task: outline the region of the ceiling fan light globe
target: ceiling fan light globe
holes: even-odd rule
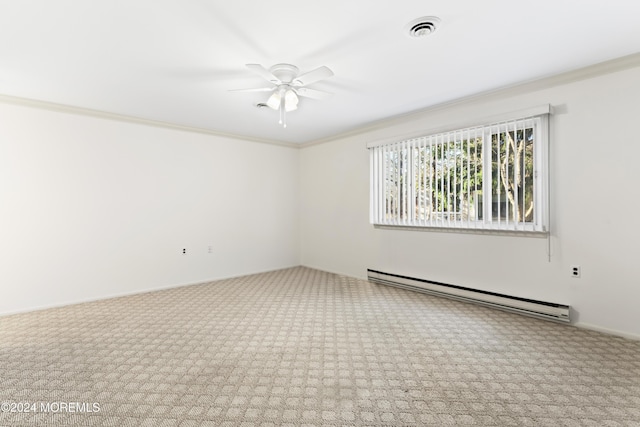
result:
[[[297,95],[294,90],[289,89],[285,93],[284,99],[285,105],[285,109],[287,112],[296,110],[298,105],[299,100]]]
[[[269,98],[267,102],[267,106],[275,110],[278,110],[280,106],[281,100],[281,95],[279,91],[275,91]]]
[[[285,102],[289,103],[293,103],[297,104],[298,102],[298,97],[294,90],[290,89],[285,92]]]
[[[286,103],[285,101],[285,111],[290,112],[290,111],[294,111],[298,108],[297,104],[291,103]]]

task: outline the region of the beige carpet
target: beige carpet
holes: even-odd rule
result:
[[[640,343],[577,328],[389,287],[301,267],[204,284],[0,318],[0,402],[5,402],[0,418],[1,426],[44,425],[104,426],[395,426],[406,425],[640,426]],[[30,413],[5,412],[9,401],[17,411],[19,401],[37,404]]]

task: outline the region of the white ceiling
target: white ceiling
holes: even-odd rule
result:
[[[300,143],[331,137],[388,118],[470,95],[576,69],[640,51],[640,2],[636,0],[547,0],[527,1],[501,0],[402,0],[398,1],[366,0],[265,0],[0,0],[0,94],[73,106],[255,138]],[[264,86],[265,81],[244,66],[256,62],[266,67],[283,62],[293,63],[304,73],[324,64],[333,70],[336,76],[309,86],[334,93],[329,100],[302,99],[298,110],[288,115],[288,129],[278,125],[278,112],[266,108],[258,109],[253,105],[265,101],[269,93],[237,93],[228,90]],[[410,38],[404,28],[411,20],[433,14],[442,20],[436,32],[424,39]]]

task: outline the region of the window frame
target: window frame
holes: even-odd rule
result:
[[[440,231],[479,232],[502,233],[523,235],[546,236],[549,232],[549,147],[550,139],[549,124],[552,111],[550,104],[483,120],[471,126],[457,126],[429,132],[425,132],[418,136],[390,139],[367,144],[370,154],[370,223],[376,227],[387,228],[401,228],[426,231],[433,230]],[[416,218],[416,210],[421,207],[416,201],[416,173],[412,154],[406,154],[408,171],[402,177],[411,177],[404,193],[403,210],[403,218],[396,217],[391,220],[385,219],[387,201],[384,170],[386,153],[405,149],[409,153],[418,146],[415,141],[441,137],[446,134],[455,135],[473,132],[473,138],[480,127],[482,131],[482,220],[459,220],[443,219],[434,221],[432,217],[427,222]],[[533,218],[531,222],[523,221],[504,221],[499,217],[497,221],[492,218],[491,204],[493,200],[491,177],[493,162],[491,155],[492,145],[492,136],[504,132],[518,129],[507,127],[515,122],[531,123],[533,128],[533,171],[532,176]],[[449,211],[449,215],[456,215],[458,211]],[[442,145],[451,142],[443,139]],[[523,131],[530,128],[523,125]],[[433,191],[432,182],[428,187]],[[375,155],[376,149],[381,154]],[[398,183],[401,177],[397,174]],[[454,173],[453,178],[458,179]]]

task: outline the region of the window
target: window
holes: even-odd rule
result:
[[[535,116],[430,135],[397,142],[370,146],[371,176],[371,223],[379,225],[540,232],[548,232],[547,217],[547,176],[548,114],[540,114]]]

